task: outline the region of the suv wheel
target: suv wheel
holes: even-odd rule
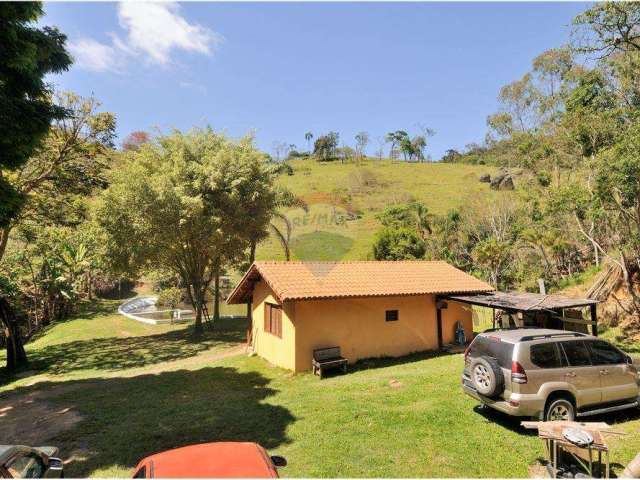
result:
[[[548,404],[545,410],[544,421],[556,421],[560,420],[571,421],[575,420],[575,408],[572,402],[564,398],[556,398]]]
[[[504,391],[504,375],[496,359],[483,355],[472,360],[471,365],[471,372],[472,382],[477,391],[482,395],[489,397],[493,397],[498,395]]]

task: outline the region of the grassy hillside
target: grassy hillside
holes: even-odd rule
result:
[[[282,176],[279,182],[305,200],[309,206],[309,212],[305,213],[302,209],[288,210],[287,215],[293,224],[292,240],[292,258],[307,260],[365,260],[370,253],[375,233],[380,225],[374,216],[388,205],[405,202],[413,198],[425,202],[431,213],[443,214],[452,208],[459,206],[470,196],[476,195],[491,196],[505,194],[491,191],[486,183],[477,181],[482,173],[493,173],[492,167],[474,165],[400,162],[367,160],[358,165],[337,162],[321,163],[311,160],[299,160],[290,162],[295,174]],[[260,245],[257,253],[258,259],[284,259],[284,253],[274,237]]]

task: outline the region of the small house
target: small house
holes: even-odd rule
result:
[[[471,307],[462,303],[439,299],[440,295],[482,293],[492,291],[491,286],[442,261],[357,261],[347,262],[263,261],[253,263],[227,299],[228,304],[252,303],[251,329],[252,347],[256,353],[275,365],[295,371],[311,370],[313,349],[338,346],[343,356],[351,362],[370,357],[396,357],[415,352],[437,349],[443,345],[454,341],[456,326],[461,325],[468,339],[472,338],[473,331]]]

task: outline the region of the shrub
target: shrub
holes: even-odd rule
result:
[[[160,306],[165,306],[174,309],[182,302],[183,297],[183,293],[182,289],[175,287],[170,287],[160,291],[158,295],[158,299],[156,304]]]
[[[426,250],[425,243],[417,234],[414,230],[407,228],[394,228],[386,227],[379,232],[373,247],[373,255],[376,260],[405,260],[420,259],[424,257]]]

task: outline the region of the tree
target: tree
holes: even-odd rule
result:
[[[497,134],[498,138],[508,138],[512,135],[514,130],[513,121],[511,114],[503,112],[498,113],[494,114],[488,116],[486,121],[487,125],[491,130]]]
[[[38,2],[0,3],[0,86],[0,132],[0,192],[3,200],[0,206],[0,227],[7,227],[18,214],[24,201],[23,197],[6,178],[7,172],[21,168],[32,155],[47,133],[52,120],[64,118],[66,112],[64,108],[56,105],[52,102],[50,92],[44,79],[47,74],[59,73],[68,69],[72,62],[65,48],[66,37],[56,29],[50,27],[36,28],[36,21],[43,15],[42,4]]]
[[[274,141],[272,145],[276,162],[278,162],[282,159],[286,157],[289,146],[286,142],[280,141]]]
[[[108,237],[106,248],[114,267],[122,271],[133,272],[166,269],[179,276],[188,298],[196,313],[195,332],[201,333],[203,309],[210,284],[225,262],[238,257],[246,239],[248,228],[244,228],[252,219],[261,218],[266,225],[274,206],[273,176],[264,156],[255,149],[251,137],[235,143],[209,129],[183,134],[179,132],[158,139],[158,145],[147,145],[136,153],[114,174],[112,185],[102,194],[95,216]],[[256,211],[255,201],[261,202],[263,213]]]
[[[571,49],[567,47],[550,49],[537,56],[533,61],[532,65],[533,67],[532,71],[537,80],[537,84],[536,88],[538,96],[537,103],[539,114],[544,117],[548,118],[561,110],[563,97],[566,93],[565,88],[571,79],[570,74],[574,68],[574,61]]]
[[[601,154],[597,162],[596,194],[608,216],[608,220],[615,228],[614,251],[602,252],[619,265],[623,272],[626,289],[632,301],[630,312],[633,318],[628,326],[636,333],[640,331],[640,297],[634,285],[634,276],[640,275],[640,123],[636,123],[632,128],[628,129],[618,143]]]
[[[307,140],[308,152],[311,152],[311,144],[310,146],[311,141],[313,138],[313,133],[309,131],[307,132],[304,135],[306,142]]]
[[[390,151],[390,155],[389,155],[391,159],[396,159],[396,148],[401,145],[402,140],[408,139],[408,133],[402,130],[398,130],[396,131],[387,133],[386,138],[387,142],[391,144]]]
[[[356,156],[359,160],[364,157],[366,148],[369,142],[369,136],[368,132],[363,131],[358,133],[355,137],[356,143]]]
[[[406,204],[399,205],[395,205],[388,207],[379,214],[376,217],[384,227],[393,228],[409,228],[414,230],[423,241],[428,235],[432,233],[432,229],[431,224],[434,216],[430,214],[427,207],[422,203],[417,201],[413,201]]]
[[[498,288],[503,287],[503,276],[505,271],[509,266],[509,262],[512,261],[512,249],[510,243],[493,238],[488,238],[477,243],[472,250],[472,258],[487,277],[490,284]]]
[[[15,216],[7,225],[0,229],[0,260],[5,253],[10,234],[16,225],[26,222],[41,224],[70,224],[83,222],[85,218],[82,212],[77,212],[76,195],[85,195],[106,184],[104,172],[108,165],[115,134],[115,119],[112,114],[98,111],[100,103],[93,98],[83,98],[68,92],[56,95],[57,102],[69,115],[54,121],[48,134],[40,146],[35,149],[27,162],[14,171],[5,173],[5,179],[14,191],[18,193],[23,200],[23,206],[19,215]]]
[[[534,118],[536,94],[533,87],[531,74],[527,73],[519,80],[502,87],[499,93],[498,99],[505,113],[509,114],[513,120],[513,128],[523,133],[533,127]]]
[[[377,234],[375,242],[373,246],[373,255],[376,260],[404,260],[419,259],[423,258],[426,251],[425,244],[419,237],[414,230],[406,227],[398,228],[385,227]]]
[[[336,156],[340,159],[342,163],[350,162],[352,159],[357,158],[357,152],[351,147],[343,143],[341,148],[336,149]]]
[[[425,157],[424,156],[424,150],[427,144],[426,138],[422,135],[416,135],[411,141],[412,151],[413,155],[421,161],[423,161]]]
[[[400,140],[400,150],[403,154],[405,161],[412,158],[415,153],[414,147],[412,142],[408,136],[405,137]]]
[[[18,291],[18,287],[14,278],[7,274],[8,272],[5,270],[0,272],[0,325],[2,325],[6,344],[6,367],[8,371],[13,371],[20,367],[25,366],[28,362],[27,356],[23,345],[22,336],[20,330],[20,322],[12,305],[16,303],[16,296]]]
[[[139,150],[142,145],[149,142],[151,140],[150,136],[147,132],[143,131],[134,131],[127,136],[122,143],[122,149],[125,151],[135,151]]]
[[[5,250],[8,239],[8,231],[24,206],[26,198],[7,177],[25,165],[49,130],[51,120],[64,118],[67,111],[51,102],[51,93],[45,81],[46,74],[65,72],[71,64],[71,58],[65,48],[66,37],[55,28],[47,27],[37,28],[36,22],[43,15],[42,4],[38,2],[1,3],[0,6],[0,117],[0,198],[0,260]],[[0,287],[0,317],[5,327],[5,336],[7,343],[7,369],[12,370],[28,363],[22,342],[17,315],[10,301],[14,298]]]
[[[595,5],[573,19],[573,44],[579,52],[595,54],[601,58],[607,57],[617,52],[640,51],[640,4],[633,2],[602,2]]]
[[[421,123],[416,124],[420,132],[421,133],[417,135],[412,139],[412,143],[414,148],[414,152],[420,161],[425,161],[424,151],[427,145],[427,138],[433,137],[436,132],[432,129],[428,127]]]
[[[454,149],[447,149],[441,160],[442,162],[447,163],[453,163],[458,161],[462,155],[461,153]]]
[[[174,312],[182,301],[183,297],[183,292],[181,288],[175,287],[170,287],[162,289],[159,293],[157,300],[156,305],[161,306],[168,307],[172,312],[172,320]]]
[[[318,137],[314,144],[314,156],[320,161],[329,161],[335,159],[339,142],[339,134],[336,132],[329,132],[328,134]]]
[[[293,225],[283,211],[286,208],[300,208],[308,213],[308,205],[301,198],[296,196],[288,190],[281,188],[277,189],[276,206],[277,210],[273,213],[273,219],[269,225],[271,232],[275,235],[283,249],[286,261],[291,260],[291,253],[290,248]],[[284,225],[284,229],[277,224],[280,223]],[[278,219],[278,222],[273,221]]]

